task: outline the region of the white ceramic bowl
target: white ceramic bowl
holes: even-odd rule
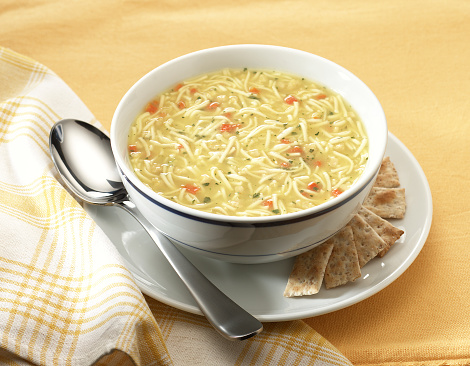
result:
[[[160,231],[175,242],[201,254],[230,262],[245,263],[258,263],[274,261],[297,255],[310,249],[332,236],[348,222],[358,209],[370,191],[384,155],[387,141],[387,124],[381,105],[370,89],[353,74],[335,63],[310,53],[283,47],[263,45],[232,45],[202,50],[179,57],[156,68],[141,78],[122,98],[113,117],[110,136],[114,155],[124,183],[131,198],[146,218]],[[369,157],[364,173],[353,186],[338,197],[316,207],[295,213],[265,217],[235,217],[206,213],[180,205],[158,195],[140,181],[133,172],[127,159],[127,139],[130,126],[137,116],[152,98],[179,82],[197,75],[226,68],[238,68],[273,69],[299,75],[320,83],[342,95],[358,113],[364,124],[369,138]]]

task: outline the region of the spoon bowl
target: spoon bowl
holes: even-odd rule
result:
[[[53,125],[50,138],[52,159],[68,188],[81,199],[93,204],[111,204],[121,202],[127,199],[127,192],[117,171],[108,138],[102,131],[85,122],[74,120],[65,120]]]
[[[229,340],[242,340],[247,339],[261,332],[263,328],[259,321],[231,300],[209,281],[170,241],[153,227],[140,213],[128,196],[117,169],[108,136],[95,127],[85,122],[72,119],[66,119],[56,123],[51,129],[49,142],[51,156],[56,168],[67,187],[82,200],[91,204],[104,205],[114,205],[122,208],[136,218],[154,241],[167,259],[188,289],[200,308],[202,312],[217,331]]]

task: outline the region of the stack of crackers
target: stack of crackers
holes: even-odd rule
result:
[[[296,257],[284,294],[285,297],[312,295],[318,293],[324,281],[327,290],[355,280],[361,276],[361,268],[372,259],[376,257],[383,257],[394,243],[403,235],[404,231],[391,224],[387,219],[400,219],[404,217],[406,208],[405,189],[400,187],[400,183],[396,169],[388,156],[383,161],[374,185],[359,211],[345,227],[327,241]]]

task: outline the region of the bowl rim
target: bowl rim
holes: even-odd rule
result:
[[[355,197],[367,187],[376,176],[383,158],[387,144],[388,132],[386,117],[382,107],[378,99],[369,87],[353,73],[336,63],[327,59],[309,52],[282,46],[255,44],[237,44],[207,48],[185,54],[163,63],[148,72],[132,85],[121,99],[114,113],[111,123],[110,135],[112,151],[119,171],[124,180],[129,184],[141,195],[152,203],[177,215],[198,221],[210,223],[243,226],[249,225],[266,226],[285,224],[307,220],[319,216],[336,209]],[[118,137],[117,125],[120,116],[128,101],[146,80],[170,66],[189,59],[202,56],[216,52],[224,52],[228,50],[240,50],[249,51],[254,49],[275,51],[301,55],[314,59],[346,75],[366,92],[374,103],[376,108],[380,115],[379,122],[383,124],[383,136],[373,136],[377,139],[381,138],[380,149],[372,159],[369,158],[365,170],[354,185],[337,197],[316,206],[292,213],[268,216],[253,217],[237,216],[231,216],[205,212],[179,204],[159,195],[144,184],[132,171],[121,154],[116,141]],[[147,102],[143,101],[142,106]]]

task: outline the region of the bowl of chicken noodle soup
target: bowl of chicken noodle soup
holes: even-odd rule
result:
[[[125,95],[117,107],[111,126],[111,142],[117,165],[130,196],[142,213],[159,230],[176,243],[200,254],[231,262],[246,263],[270,262],[297,255],[328,239],[344,226],[357,211],[371,188],[383,157],[387,139],[387,125],[380,103],[369,88],[353,74],[335,63],[310,53],[283,47],[262,45],[234,45],[203,50],[179,57],[156,68],[140,79]]]

